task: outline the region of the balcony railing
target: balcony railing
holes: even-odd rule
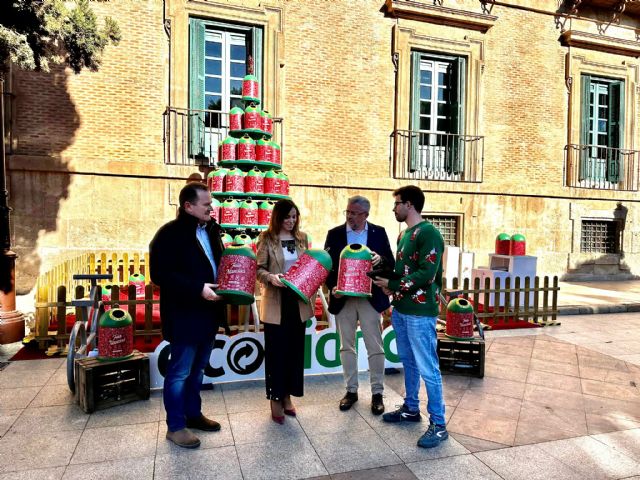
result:
[[[197,165],[210,166],[215,164],[218,159],[218,144],[228,136],[229,130],[229,114],[221,111],[180,108],[168,106],[163,114],[164,132],[163,140],[164,144],[164,164],[179,165]],[[283,122],[281,118],[273,118],[274,132],[272,139],[281,145],[283,153]]]
[[[392,154],[391,169],[391,174],[394,178],[418,180],[422,179],[443,181],[482,183],[482,178],[484,151],[484,137],[478,136],[438,133],[430,133],[421,131],[395,130],[391,136],[391,150]]]
[[[639,164],[639,151],[593,145],[586,145],[570,144],[565,147],[565,186],[581,188],[604,190],[631,191],[638,191]]]

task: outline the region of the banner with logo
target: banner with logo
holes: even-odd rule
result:
[[[217,335],[209,363],[205,369],[203,383],[219,383],[260,379],[264,379],[264,333],[246,332],[229,337],[225,335]],[[339,335],[335,327],[316,331],[316,319],[307,322],[305,337],[305,374],[337,373],[342,372]],[[162,388],[167,365],[170,355],[170,344],[164,340],[149,356],[150,360],[151,388]],[[382,334],[385,357],[385,367],[402,367],[397,353],[394,329],[389,325]],[[361,332],[358,328],[356,345],[359,369],[368,370],[368,358]]]

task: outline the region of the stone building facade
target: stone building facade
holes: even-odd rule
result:
[[[639,109],[640,4],[623,0],[342,0],[329,2],[322,0],[110,0],[91,3],[98,16],[112,15],[124,33],[119,47],[107,47],[100,70],[76,75],[62,67],[48,74],[11,70],[7,87],[11,91],[8,166],[12,212],[12,241],[17,254],[17,291],[30,291],[37,275],[66,257],[89,250],[144,251],[157,228],[176,214],[177,193],[186,179],[206,175],[212,158],[194,158],[188,125],[183,122],[196,108],[229,106],[237,51],[252,55],[261,78],[264,107],[282,121],[279,125],[285,170],[291,181],[291,195],[301,208],[303,227],[322,246],[327,229],[344,221],[346,198],[357,193],[371,198],[371,221],[384,225],[392,235],[400,231],[391,211],[393,189],[413,182],[428,196],[424,213],[447,231],[447,241],[476,253],[476,265],[485,264],[498,232],[525,234],[529,254],[538,256],[538,274],[622,277],[640,274],[640,216],[638,138]],[[221,55],[222,76],[208,75],[219,68],[205,62]]]

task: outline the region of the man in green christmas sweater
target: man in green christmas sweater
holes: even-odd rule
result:
[[[393,210],[397,221],[406,223],[408,228],[402,232],[398,242],[395,271],[401,277],[396,279],[377,278],[374,283],[393,296],[392,322],[396,335],[396,342],[399,356],[404,368],[405,392],[404,404],[397,410],[382,415],[385,422],[421,421],[418,396],[420,377],[424,380],[428,397],[427,405],[430,421],[429,427],[416,443],[421,447],[432,448],[448,438],[445,419],[445,409],[442,390],[442,382],[437,351],[436,321],[439,310],[438,297],[441,286],[442,272],[441,260],[444,249],[444,242],[441,234],[433,225],[422,218],[421,213],[426,198],[418,186],[405,186],[394,191],[395,202]]]

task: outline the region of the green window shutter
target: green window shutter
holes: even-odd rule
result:
[[[204,110],[204,70],[205,24],[202,20],[190,18],[190,30],[189,57],[190,61],[189,82],[189,103],[190,109],[199,110]],[[197,156],[204,155],[204,112],[192,112],[189,116],[190,156]]]
[[[410,142],[409,161],[409,172],[415,172],[418,164],[420,134],[417,132],[420,128],[419,120],[420,108],[420,64],[421,54],[418,52],[411,52],[411,102],[409,142]]]
[[[621,180],[623,169],[623,157],[618,149],[624,147],[624,83],[620,81],[609,84],[609,101],[608,110],[609,114],[608,123],[608,133],[609,147],[613,148],[608,150],[609,154],[607,158],[607,180],[613,183],[617,183]]]
[[[263,52],[263,30],[259,27],[251,27],[251,52],[254,63],[254,74],[258,80],[261,90],[261,94],[260,98],[264,99],[264,89],[263,91],[264,80],[262,76],[263,70],[262,62]]]
[[[590,98],[591,76],[587,75],[581,75],[581,131],[580,142],[582,146],[579,150],[580,154],[579,163],[579,180],[581,181],[588,177],[590,161],[591,148],[584,147],[591,142],[589,142],[589,135],[590,125],[589,120]]]
[[[450,126],[450,133],[455,134],[452,136],[448,136],[445,166],[448,173],[455,174],[461,173],[464,169],[464,143],[459,135],[464,135],[464,122],[465,118],[464,113],[465,86],[466,70],[466,58],[460,57],[451,62],[449,76],[449,88],[450,96],[449,103],[451,119]]]

